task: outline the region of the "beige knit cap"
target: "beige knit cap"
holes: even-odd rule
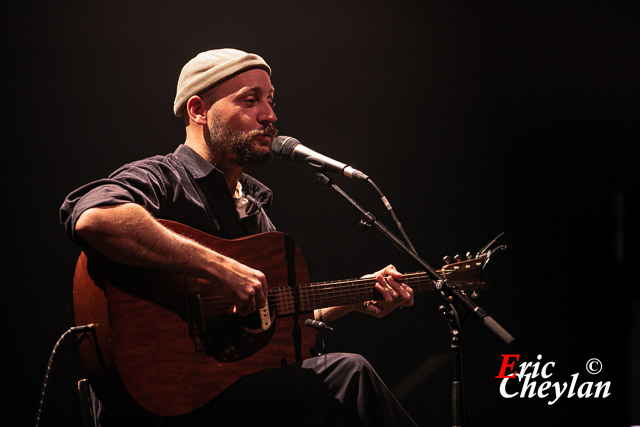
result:
[[[267,63],[259,56],[235,49],[226,48],[202,52],[185,64],[179,76],[173,110],[176,117],[181,117],[187,102],[190,97],[201,93],[226,79],[246,70],[256,68],[261,68],[271,75],[271,70]]]

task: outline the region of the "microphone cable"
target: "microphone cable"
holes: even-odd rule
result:
[[[379,188],[370,177],[367,177],[366,181],[371,185],[378,194],[386,208],[387,209],[396,225],[409,249],[415,254],[417,254],[417,252],[411,241],[405,231],[401,223],[395,213],[393,209],[386,196],[382,192]]]
[[[86,325],[72,327],[62,334],[57,341],[54,346],[49,358],[43,381],[35,426],[39,427],[44,407],[45,398],[49,377],[55,356],[58,348],[61,344],[64,341],[73,334],[82,333],[95,329],[95,324],[91,323]]]

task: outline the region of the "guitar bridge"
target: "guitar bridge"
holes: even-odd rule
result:
[[[261,325],[261,329],[263,332],[268,330],[271,326],[271,318],[269,310],[269,307],[268,302],[264,307],[258,310],[259,312],[260,319]]]

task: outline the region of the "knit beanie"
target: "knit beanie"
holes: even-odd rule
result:
[[[255,68],[262,68],[271,76],[271,70],[268,65],[260,56],[235,49],[227,48],[207,51],[200,53],[184,65],[179,77],[173,111],[177,117],[181,117],[189,97],[202,93],[227,79],[247,70]]]

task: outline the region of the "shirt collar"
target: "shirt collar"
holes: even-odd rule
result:
[[[176,157],[196,180],[204,178],[215,172],[223,175],[222,171],[217,168],[207,161],[191,148],[181,143],[173,153]],[[240,182],[242,186],[243,193],[254,198],[260,207],[270,205],[273,197],[272,191],[266,186],[256,179],[246,174],[242,173],[240,177]]]
[[[175,155],[195,179],[203,178],[215,171],[221,174],[223,173],[207,161],[191,148],[181,143],[174,152]]]

